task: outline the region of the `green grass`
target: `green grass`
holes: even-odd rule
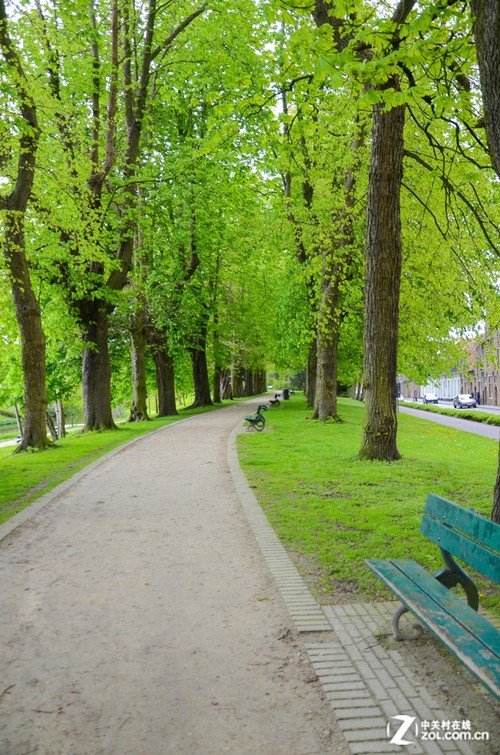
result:
[[[342,423],[324,424],[307,419],[310,413],[301,397],[297,396],[266,414],[268,432],[260,433],[243,433],[238,436],[239,456],[247,477],[275,529],[320,600],[345,602],[385,598],[389,595],[363,563],[367,557],[413,557],[433,571],[442,566],[438,549],[418,533],[426,495],[433,492],[489,515],[497,464],[498,444],[494,441],[399,413],[398,447],[404,459],[394,463],[360,461],[357,456],[361,441],[363,404],[346,399],[338,400]],[[0,524],[45,493],[99,457],[139,436],[204,410],[182,410],[178,416],[122,426],[118,431],[72,434],[44,452],[14,454],[12,447],[0,448]],[[499,603],[485,582],[478,581],[486,606],[500,612]]]
[[[125,423],[116,430],[93,433],[75,432],[58,441],[56,445],[42,452],[33,452],[15,453],[15,447],[10,446],[0,448],[0,524],[6,521],[35,500],[92,462],[114,449],[140,436],[153,431],[167,424],[204,412],[218,408],[214,406],[201,409],[184,409],[176,416],[135,423]]]
[[[300,396],[267,413],[268,432],[256,434],[244,433],[238,437],[239,458],[247,477],[276,532],[294,558],[299,569],[310,582],[319,601],[353,601],[386,598],[390,595],[364,564],[365,557],[413,557],[433,572],[443,565],[438,548],[418,533],[427,493],[432,492],[489,516],[498,455],[498,442],[399,413],[398,447],[404,459],[393,463],[361,461],[357,456],[361,442],[363,405],[345,398],[338,401],[342,423],[323,424],[308,419],[310,412]],[[486,582],[481,581],[478,586],[484,593],[484,604],[494,610],[497,602]]]

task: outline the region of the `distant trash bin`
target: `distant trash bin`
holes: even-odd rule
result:
[[[285,388],[283,389],[282,390],[282,398],[283,400],[287,400],[290,398],[290,394],[289,389]]]

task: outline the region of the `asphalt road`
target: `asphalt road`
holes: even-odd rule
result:
[[[500,435],[500,427],[470,420],[457,418],[450,416],[425,411],[404,405],[398,404],[398,412],[405,413],[423,419],[431,421],[459,430],[494,439],[499,441]],[[498,412],[498,407],[485,407],[484,411]],[[442,404],[441,408],[452,408]],[[474,411],[481,411],[479,409]]]

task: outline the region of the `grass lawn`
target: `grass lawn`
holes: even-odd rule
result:
[[[15,453],[15,446],[0,447],[0,525],[39,497],[70,477],[76,472],[110,451],[140,436],[176,421],[217,408],[217,406],[191,410],[187,409],[180,410],[178,416],[121,425],[118,430],[106,431],[95,433],[71,433],[65,439],[60,439],[54,447],[42,452]],[[227,401],[222,404],[231,403]]]
[[[357,456],[361,443],[363,404],[349,399],[339,399],[340,423],[323,424],[309,419],[310,412],[301,396],[296,396],[267,413],[267,430],[263,433],[244,433],[238,436],[238,450],[243,469],[272,525],[321,602],[385,599],[390,595],[363,562],[368,557],[413,557],[433,572],[442,567],[442,561],[438,548],[418,533],[427,493],[432,492],[489,516],[498,459],[498,442],[399,413],[398,447],[404,459],[393,463],[361,461]],[[498,613],[500,601],[486,583],[477,579],[484,605]]]

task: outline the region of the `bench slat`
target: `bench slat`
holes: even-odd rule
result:
[[[496,697],[500,698],[500,632],[453,593],[441,584],[415,561],[409,560],[390,560],[372,559],[366,561],[367,565],[383,581],[408,609],[412,611],[426,627],[452,651],[456,656]]]
[[[425,506],[425,514],[429,517],[450,527],[458,532],[463,533],[469,538],[480,541],[485,547],[500,553],[500,525],[474,511],[465,509],[435,494],[429,494]]]
[[[424,515],[421,523],[420,532],[432,541],[436,543],[442,548],[448,551],[454,556],[488,577],[496,583],[500,583],[500,563],[499,554],[470,539],[465,534],[456,532],[448,527]]]

